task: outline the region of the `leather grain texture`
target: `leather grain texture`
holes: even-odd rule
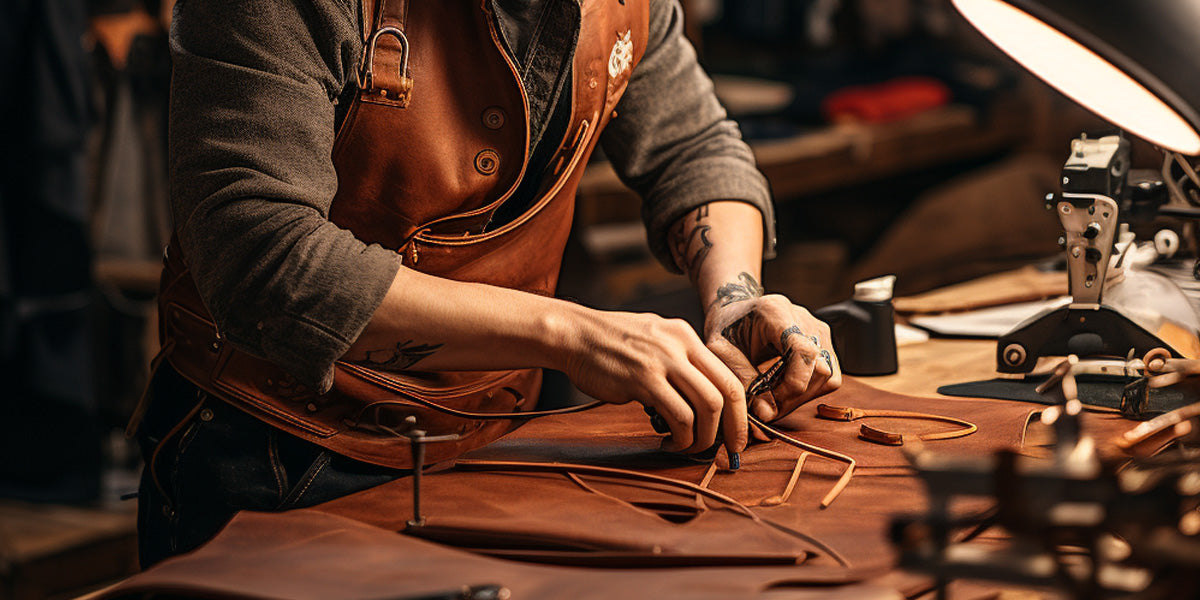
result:
[[[406,536],[346,518],[310,510],[298,510],[283,514],[241,513],[212,542],[191,554],[167,560],[157,566],[87,600],[141,598],[149,594],[169,593],[172,597],[272,600],[325,600],[331,598],[389,599],[453,597],[465,586],[500,585],[510,590],[512,598],[638,599],[685,598],[697,600],[729,600],[771,597],[873,600],[899,600],[903,597],[885,587],[873,585],[847,585],[839,588],[819,587],[806,593],[800,586],[825,583],[819,578],[809,578],[793,567],[588,569],[522,563],[481,556]]]

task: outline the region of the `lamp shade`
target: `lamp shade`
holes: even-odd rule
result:
[[[974,27],[1018,63],[1072,99],[1120,127],[1159,146],[1188,155],[1200,155],[1200,29],[1200,0],[1007,0],[952,0],[953,4]]]

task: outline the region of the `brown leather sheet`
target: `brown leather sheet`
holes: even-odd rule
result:
[[[697,488],[710,466],[661,452],[640,405],[614,406],[533,421],[506,438],[467,456],[459,466],[426,474],[422,484],[422,512],[427,524],[412,533],[474,550],[470,551],[397,534],[412,516],[411,479],[400,480],[307,510],[276,514],[241,514],[213,541],[194,554],[167,561],[103,596],[114,598],[135,590],[196,590],[202,594],[258,598],[331,597],[394,597],[493,582],[513,589],[514,597],[753,598],[768,590],[826,597],[836,589],[853,597],[895,597],[927,588],[928,579],[894,571],[894,555],[885,534],[894,515],[924,510],[925,494],[899,449],[859,440],[859,423],[820,420],[809,403],[778,424],[795,438],[852,456],[860,462],[856,476],[827,510],[818,506],[846,465],[809,455],[789,501],[773,506],[763,501],[783,492],[801,451],[778,442],[755,444],[742,455],[742,468],[735,473],[719,468],[703,490]],[[1023,443],[1030,414],[1041,407],[1008,401],[949,398],[917,398],[878,390],[849,378],[843,388],[819,401],[856,408],[924,412],[961,418],[979,425],[979,431],[964,438],[925,442],[925,447],[959,454],[986,454]],[[873,426],[913,434],[953,426],[935,422],[871,418]],[[1129,427],[1129,422],[1107,415],[1088,415],[1088,421],[1101,436]],[[985,510],[982,500],[957,506],[963,512]]]
[[[339,516],[311,510],[296,510],[285,513],[239,513],[217,538],[191,554],[169,560],[98,595],[97,598],[128,598],[151,592],[205,598],[243,598],[261,600],[327,600],[331,598],[380,599],[418,598],[457,592],[465,586],[501,585],[511,590],[511,598],[571,598],[575,599],[678,598],[723,600],[760,597],[761,593],[786,590],[780,597],[896,600],[901,597],[887,588],[870,585],[807,589],[792,579],[795,567],[672,569],[589,569],[528,564],[480,556],[416,539]]]
[[[815,552],[804,565],[807,571],[831,578],[825,569],[851,580],[889,570],[895,560],[885,533],[893,515],[919,511],[925,508],[925,493],[905,460],[902,447],[883,446],[857,438],[862,421],[840,422],[817,418],[815,402],[799,408],[776,425],[797,439],[851,456],[858,461],[857,473],[843,493],[825,510],[818,505],[845,468],[844,464],[809,455],[790,501],[780,506],[758,506],[766,499],[783,492],[801,451],[778,442],[754,445],[742,454],[742,468],[735,473],[720,469],[707,487],[740,501],[767,520],[816,538],[848,563],[842,565],[827,552]],[[469,454],[470,458],[501,460],[557,461],[623,467],[697,483],[703,478],[708,466],[658,452],[659,438],[649,430],[646,418],[638,406],[610,406],[579,414],[537,420],[498,442]],[[987,455],[999,449],[1021,446],[1029,416],[1042,407],[1006,401],[951,398],[921,398],[879,390],[858,379],[846,378],[843,388],[817,401],[859,408],[924,412],[961,418],[977,424],[980,431],[964,438],[925,442],[926,449]],[[872,418],[869,423],[895,431],[913,433],[954,427],[938,422]],[[963,511],[983,510],[987,504],[963,505]],[[435,478],[429,477],[428,488],[437,485]],[[386,487],[364,493],[385,493]]]

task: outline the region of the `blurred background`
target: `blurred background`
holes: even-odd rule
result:
[[[64,596],[133,572],[135,500],[120,500],[135,490],[140,458],[122,431],[142,391],[157,343],[154,297],[162,251],[171,227],[166,184],[166,106],[171,68],[166,39],[171,0],[7,0],[0,8],[4,134],[0,187],[0,349],[5,386],[0,393],[0,449],[0,599]],[[813,308],[846,299],[855,281],[895,273],[897,295],[913,294],[1043,259],[1058,253],[1059,222],[1043,208],[1043,195],[1054,191],[1070,140],[1084,131],[1104,133],[1107,125],[1025,73],[967,26],[945,0],[683,0],[689,37],[715,80],[717,94],[742,127],[774,192],[778,214],[778,257],[765,265],[764,286]],[[592,306],[658,312],[700,322],[699,304],[685,278],[668,274],[650,255],[640,221],[639,202],[598,155],[584,177],[560,295]],[[1134,141],[1134,166],[1157,167],[1158,155]],[[570,393],[564,380],[549,383]]]

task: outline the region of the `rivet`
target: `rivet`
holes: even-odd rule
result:
[[[202,409],[199,415],[200,419],[205,422],[209,422],[213,420],[214,415],[211,409],[206,408]]]
[[[313,403],[309,403],[306,405],[306,409],[310,412],[316,412],[317,410],[317,406]]]
[[[477,170],[481,174],[489,176],[495,174],[499,166],[499,154],[495,151],[490,149],[486,149],[479,152],[475,157],[474,163]]]
[[[590,79],[588,85],[590,89],[595,89],[598,85],[597,81],[593,78],[594,79]]]
[[[385,97],[389,94],[388,93],[386,89],[380,89],[379,92],[380,96]]]
[[[255,326],[257,330],[263,330],[265,326],[263,322],[259,321],[258,323],[257,321],[256,326]]]
[[[500,107],[488,107],[482,114],[481,118],[484,125],[487,129],[498,130],[505,124],[506,120],[505,112]]]
[[[274,386],[275,384],[274,380],[271,378],[267,378],[266,381],[267,386]]]

